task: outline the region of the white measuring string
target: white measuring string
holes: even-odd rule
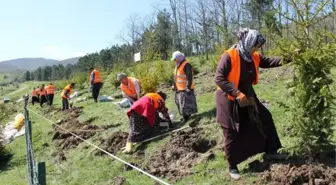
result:
[[[74,136],[90,145],[99,150],[110,156],[115,159],[125,164],[142,173],[159,182],[166,185],[170,185],[170,184],[162,180],[155,176],[150,174],[135,166],[129,163],[114,155],[99,147],[93,144],[86,140],[75,134],[70,131],[67,130],[56,124],[51,120],[47,118],[46,118],[39,114],[29,109],[27,109],[31,112],[46,120],[52,124],[65,131],[69,133]]]

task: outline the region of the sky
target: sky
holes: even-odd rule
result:
[[[136,14],[140,16],[150,15],[156,9],[154,8],[160,0],[28,0],[2,0],[0,3],[0,61],[18,58],[33,57],[41,57],[60,60],[73,57],[82,56],[87,53],[94,52],[121,42],[117,37],[126,27],[127,20],[132,14]]]

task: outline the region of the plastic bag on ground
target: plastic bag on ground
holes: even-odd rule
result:
[[[131,102],[126,98],[125,98],[119,102],[114,102],[114,104],[118,106],[120,108],[127,108],[131,107]]]
[[[8,123],[4,129],[3,128],[2,137],[3,137],[2,141],[4,144],[8,144],[14,140],[16,138],[20,136],[25,134],[24,119],[24,115],[21,113],[16,116],[14,121]]]
[[[110,96],[104,95],[102,96],[100,96],[99,99],[100,102],[109,102],[114,100],[115,99]]]

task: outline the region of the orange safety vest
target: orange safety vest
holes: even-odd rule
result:
[[[228,74],[227,80],[233,84],[235,88],[238,88],[240,79],[241,65],[240,67],[241,62],[240,58],[239,53],[237,50],[232,48],[226,51],[225,52],[229,54],[231,61],[231,69],[229,75]],[[253,60],[256,71],[256,77],[252,84],[255,85],[258,83],[259,73],[260,56],[258,52],[255,52],[252,56],[252,60]],[[235,99],[235,98],[229,95],[227,95],[230,100],[234,101]],[[218,86],[217,85],[217,90],[221,90],[222,89]]]
[[[47,92],[45,88],[41,89],[39,89],[39,94],[42,96],[46,96],[47,94]]]
[[[37,97],[37,93],[36,90],[32,90],[32,97]]]
[[[189,62],[185,61],[179,66],[179,68],[176,67],[174,73],[174,80],[176,88],[179,91],[188,89],[187,88],[187,77],[184,72],[184,66]],[[192,82],[191,89],[194,89],[195,87],[194,79]]]
[[[47,92],[48,96],[50,94],[54,94],[54,86],[52,85],[50,85],[46,87]]]
[[[94,81],[94,85],[95,83],[99,83],[103,82],[101,77],[100,72],[95,69],[94,69],[91,74],[94,73],[95,74]],[[90,83],[92,80],[92,78],[90,74]]]
[[[132,97],[133,99],[137,99],[137,96],[135,86],[133,81],[138,80],[135,78],[131,77],[127,77],[128,81],[128,85],[125,85],[121,83],[120,88],[121,86],[122,91],[128,96]]]
[[[72,94],[72,87],[71,89],[70,84],[68,85],[63,89],[62,94],[61,93],[62,98],[70,98],[66,96],[65,97],[65,93],[68,89],[69,93],[68,95],[70,95]]]
[[[164,102],[163,98],[157,93],[148,93],[144,95],[148,97],[153,101],[154,107],[156,109],[160,108],[159,107],[159,101],[160,101]]]

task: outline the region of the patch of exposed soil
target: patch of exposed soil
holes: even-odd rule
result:
[[[290,164],[272,164],[269,170],[260,174],[260,178],[256,184],[262,184],[277,185],[281,184],[288,185],[297,185],[301,184],[308,185],[327,185],[336,184],[336,169],[325,165],[320,163],[314,164],[308,164],[296,165],[292,163]]]
[[[63,128],[73,133],[86,140],[87,139],[93,136],[98,132],[104,131],[107,128],[104,126],[100,126],[85,124],[80,123],[76,118],[80,115],[81,111],[79,107],[68,111],[70,117],[64,120],[61,120],[56,124]],[[77,147],[83,141],[62,129],[55,126],[54,127],[54,133],[52,137],[52,139],[56,144],[57,147],[61,150],[73,148]]]
[[[51,155],[53,157],[55,162],[58,163],[59,163],[66,160],[65,154],[61,151],[60,150],[55,152]]]
[[[152,174],[158,176],[162,176],[167,177],[171,180],[178,180],[182,178],[191,174],[191,168],[203,160],[209,160],[214,158],[214,154],[208,155],[210,149],[216,145],[216,140],[209,140],[204,136],[204,132],[202,128],[195,127],[175,133],[171,137],[170,141],[165,144],[161,151],[156,152],[151,156],[149,161],[145,168],[147,170]]]
[[[116,154],[121,148],[125,146],[127,141],[128,135],[128,133],[126,132],[114,132],[111,136],[106,139],[103,139],[99,142],[101,142],[99,146],[100,147],[105,150],[109,152],[109,153]],[[97,151],[96,155],[104,155],[105,153],[101,151]]]
[[[124,177],[118,176],[114,178],[114,185],[123,185],[125,183],[126,179]]]

